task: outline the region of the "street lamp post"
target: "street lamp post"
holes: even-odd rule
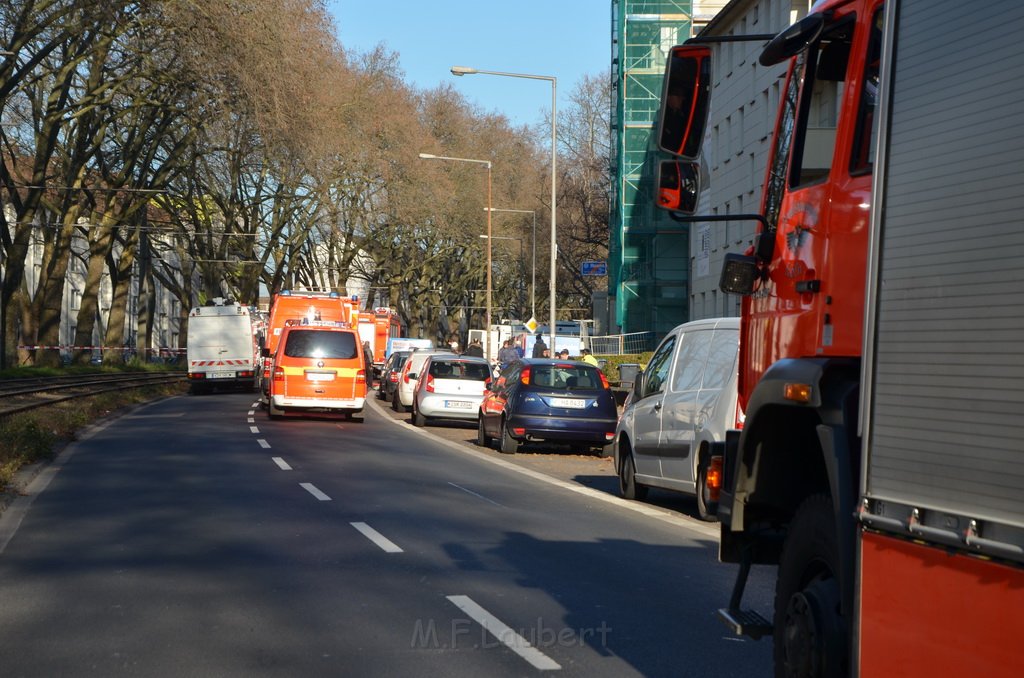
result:
[[[557,78],[553,76],[547,76],[482,70],[461,66],[454,66],[450,69],[452,74],[458,76],[480,74],[550,81],[552,96],[551,107],[551,245],[549,293],[550,297],[550,320],[549,318],[551,349],[553,353],[555,349],[556,325],[556,274],[557,270],[556,207],[556,160],[557,156],[556,137],[556,100]]]
[[[493,236],[481,235],[478,237],[482,239],[505,240],[513,240],[518,242],[520,250],[519,257],[520,264],[524,265],[523,246],[523,239],[517,237],[505,236]],[[515,310],[520,321],[522,320],[522,316],[518,314],[525,312],[525,303],[523,300],[523,287],[518,287],[517,301]]]
[[[536,290],[536,210],[530,210],[509,209],[497,208],[491,208],[491,212],[519,213],[526,214],[531,214],[533,218],[532,256],[531,287],[531,318],[536,318],[535,302]]]
[[[484,165],[487,171],[487,218],[486,222],[487,238],[486,300],[484,349],[487,360],[491,359],[490,343],[492,306],[492,220],[491,216],[492,184],[492,161],[474,159],[440,156],[420,152],[419,157],[423,159],[471,163]]]

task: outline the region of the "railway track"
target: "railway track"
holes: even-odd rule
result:
[[[185,379],[185,372],[138,372],[132,373],[71,375],[67,376],[11,379],[0,380],[0,418],[21,412],[65,401],[88,397],[107,392],[145,386],[174,383]]]

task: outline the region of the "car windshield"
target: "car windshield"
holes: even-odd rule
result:
[[[359,356],[354,332],[315,330],[309,330],[292,330],[288,335],[284,350],[284,354],[289,357],[302,358],[337,359],[351,359]]]
[[[490,376],[487,364],[474,362],[452,361],[432,361],[429,370],[429,374],[435,378],[448,379],[456,379],[480,381],[484,381]]]
[[[535,386],[569,390],[578,389],[595,389],[604,388],[597,369],[586,364],[560,363],[551,365],[530,365],[530,383]]]

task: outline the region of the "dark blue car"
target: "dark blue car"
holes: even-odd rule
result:
[[[574,452],[583,453],[594,447],[609,445],[614,439],[617,420],[616,404],[607,380],[598,368],[583,362],[545,359],[521,359],[508,366],[485,392],[478,416],[478,444],[489,448],[497,438],[502,453],[513,454],[523,442],[541,441],[571,445]]]

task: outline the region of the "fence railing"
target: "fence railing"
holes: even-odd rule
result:
[[[655,333],[649,331],[627,334],[599,336],[591,336],[584,338],[584,342],[589,343],[590,351],[595,355],[611,355],[636,354],[651,351],[655,348]]]

